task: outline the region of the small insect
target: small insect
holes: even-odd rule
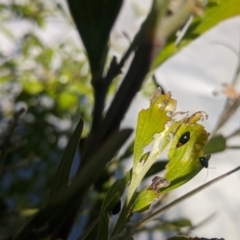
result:
[[[112,210],[112,214],[115,215],[119,213],[121,209],[121,200],[120,198],[116,205]]]
[[[183,133],[179,139],[178,143],[177,143],[176,147],[180,147],[185,144],[190,140],[190,132],[188,131],[184,133]]]
[[[207,168],[207,174],[205,179],[204,182],[206,181],[208,175],[208,171],[209,167],[208,162],[211,157],[211,156],[212,155],[209,154],[205,155],[201,157],[199,157],[199,160],[202,167]]]
[[[203,156],[199,158],[200,163],[202,167],[208,168],[208,162],[211,156],[210,154]]]

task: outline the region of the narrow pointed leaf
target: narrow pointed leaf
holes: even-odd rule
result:
[[[75,154],[76,151],[79,144],[79,143],[83,128],[83,122],[81,118],[73,133],[70,139],[64,152],[60,163],[55,178],[54,176],[54,181],[51,193],[51,196],[55,193],[61,188],[67,185],[72,164]]]
[[[202,18],[195,17],[184,37],[180,44],[177,47],[175,44],[176,37],[172,36],[168,43],[156,59],[153,65],[153,69],[160,65],[165,61],[171,56],[200,36],[205,32],[215,26],[222,21],[240,14],[240,0],[209,0],[205,10],[204,9],[204,14]]]
[[[125,177],[121,179],[116,180],[107,193],[105,197],[101,208],[99,225],[98,228],[98,240],[103,240],[108,239],[109,233],[109,218],[108,214],[111,214],[112,209],[114,208],[122,195],[126,187],[130,182],[131,181],[132,169],[127,172]]]
[[[101,72],[105,63],[106,58],[107,54],[107,46],[109,39],[110,32],[119,12],[122,5],[123,0],[117,0],[113,1],[109,0],[101,1],[103,0],[68,0],[68,4],[74,21],[80,34],[88,55],[89,60],[92,72],[94,74]]]
[[[83,168],[81,174],[77,175],[70,186],[56,194],[49,200],[48,204],[41,209],[27,224],[18,234],[15,239],[18,240],[27,239],[25,240],[39,239],[39,236],[46,237],[50,235],[58,229],[58,227],[62,225],[64,221],[70,217],[79,209],[80,205],[85,197],[87,191],[90,187],[96,180],[103,171],[107,162],[109,162],[131,134],[132,130],[127,129],[116,133],[110,137],[99,151],[95,153],[93,157],[89,160],[88,164]]]

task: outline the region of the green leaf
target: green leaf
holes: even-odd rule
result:
[[[15,240],[30,239],[38,239],[39,236],[44,237],[48,236],[53,233],[66,222],[64,221],[68,219],[75,213],[78,211],[80,205],[85,197],[87,191],[90,187],[96,180],[103,171],[107,162],[109,162],[131,134],[132,130],[127,129],[117,132],[108,139],[99,151],[98,150],[81,171],[81,174],[77,175],[75,179],[73,179],[72,184],[58,193],[53,196],[50,200],[47,205],[42,208],[27,224],[20,232],[16,237]]]
[[[175,226],[180,228],[183,227],[192,227],[192,224],[190,220],[186,218],[181,218],[168,222],[169,223]]]
[[[101,1],[103,0],[68,0],[68,4],[73,18],[81,37],[87,52],[91,68],[92,74],[101,76],[105,62],[107,54],[107,46],[109,39],[110,32],[119,12],[122,5],[123,0],[117,0],[113,1],[109,0]]]
[[[204,149],[204,153],[211,153],[211,154],[224,151],[226,148],[226,138],[222,135],[217,135],[215,136],[209,140]]]
[[[134,148],[134,159],[132,177],[127,196],[126,200],[121,212],[120,216],[114,229],[112,235],[116,235],[126,224],[128,222],[135,204],[136,196],[137,189],[145,175],[153,164],[157,160],[159,156],[166,147],[170,141],[169,134],[165,135],[164,132],[166,127],[166,123],[173,119],[169,116],[171,112],[175,110],[176,104],[176,100],[171,98],[171,93],[169,92],[165,95],[161,95],[161,91],[158,89],[154,93],[150,101],[150,108],[143,110],[139,113]],[[147,146],[154,139],[153,146],[151,152],[147,152],[143,155],[143,148]],[[146,196],[146,198],[150,199],[149,202],[151,202],[151,197]],[[141,198],[138,200],[142,202]]]
[[[83,128],[83,121],[81,118],[73,133],[70,139],[64,152],[57,171],[52,188],[51,192],[51,196],[57,192],[63,187],[66,187],[69,179],[69,176],[73,160],[80,140]]]
[[[99,240],[103,240],[108,239],[109,233],[109,219],[108,214],[116,205],[123,193],[127,185],[130,183],[132,174],[132,169],[127,172],[125,177],[121,179],[116,180],[107,193],[105,197],[101,208],[99,224],[98,229],[98,234]]]
[[[170,229],[174,232],[178,232],[178,234],[184,233],[188,233],[192,231],[194,228],[194,227],[190,220],[186,218],[180,218],[169,221],[161,220],[160,221],[160,225],[158,222],[153,228],[158,230],[161,231],[168,231]],[[183,228],[185,229],[182,229]]]
[[[191,179],[203,168],[200,162],[199,158],[203,156],[203,149],[207,141],[209,134],[202,125],[198,124],[197,121],[199,120],[197,114],[202,113],[198,112],[189,117],[186,117],[182,120],[176,123],[180,124],[174,137],[172,141],[168,155],[169,159],[169,162],[166,167],[166,171],[164,176],[171,184],[167,187],[162,189],[161,193],[165,193],[178,187],[189,181]],[[190,137],[189,141],[182,145],[178,146],[179,140],[182,135],[189,131],[190,133]]]
[[[148,188],[143,189],[138,195],[136,199],[136,201],[132,212],[137,212],[141,213],[149,209],[150,206],[152,202],[154,202],[160,195],[161,194],[157,191],[152,190],[147,187]]]
[[[175,44],[176,37],[172,36],[169,40],[168,43],[161,52],[156,59],[153,65],[153,69],[159,66],[171,56],[200,36],[205,32],[215,26],[222,21],[229,18],[236,16],[240,14],[240,0],[209,0],[205,10],[203,18],[199,18],[195,17],[180,44],[177,47]]]
[[[141,110],[139,114],[138,119],[135,139],[134,150],[134,164],[133,168],[136,168],[143,154],[144,147],[150,144],[153,140],[153,136],[157,133],[163,132],[165,129],[166,123],[170,121],[171,117],[167,116],[167,111],[174,111],[176,107],[176,100],[171,98],[171,94],[170,92],[165,95],[161,95],[156,99],[150,103],[150,107],[146,109]]]

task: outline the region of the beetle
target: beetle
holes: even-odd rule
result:
[[[120,198],[116,205],[111,211],[113,215],[115,215],[119,213],[121,209],[121,200]]]
[[[185,144],[190,140],[190,131],[186,131],[188,132],[183,133],[179,139],[178,143],[177,143],[176,147],[180,147]]]
[[[208,162],[211,156],[210,154],[206,155],[205,155],[201,157],[199,157],[199,160],[202,167],[208,168]]]

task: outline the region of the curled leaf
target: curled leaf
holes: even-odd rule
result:
[[[170,185],[161,191],[165,193],[182,185],[194,177],[203,167],[199,159],[204,156],[203,149],[208,139],[209,134],[202,125],[197,122],[204,117],[203,112],[198,112],[188,117],[186,117],[172,125],[175,128],[172,130],[175,134],[171,143],[170,149],[168,154],[169,162],[166,167],[166,172],[164,176],[170,183]],[[189,137],[188,141],[181,143],[181,140],[184,140],[183,136],[186,136],[186,132]],[[171,127],[170,127],[169,131],[171,131]]]
[[[150,107],[146,109],[141,110],[139,114],[138,119],[136,134],[134,148],[134,164],[133,169],[135,169],[141,158],[143,154],[143,150],[145,146],[149,145],[153,140],[155,134],[163,132],[167,123],[171,121],[171,117],[168,116],[167,113],[175,110],[176,106],[176,100],[171,98],[171,93],[169,92],[165,95],[159,95],[154,97],[150,103]]]

